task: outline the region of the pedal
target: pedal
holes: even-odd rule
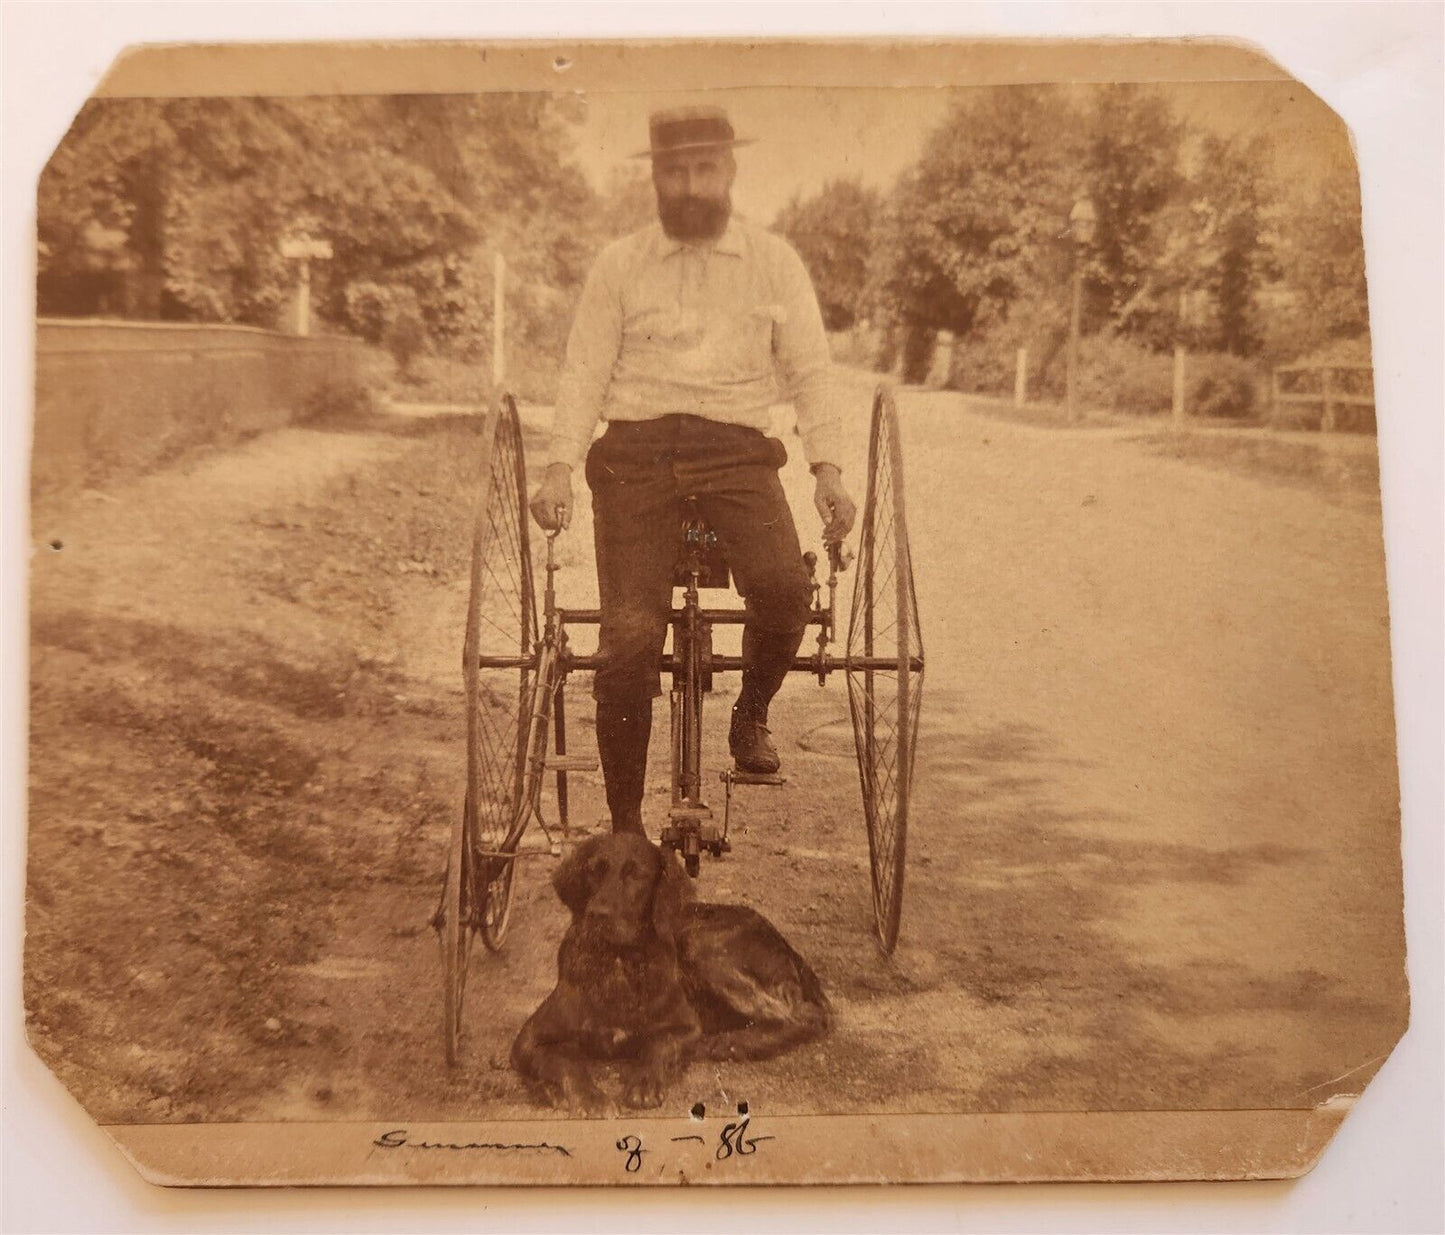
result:
[[[712,818],[712,810],[705,805],[691,805],[689,806],[677,806],[669,809],[669,819],[674,822],[692,822],[699,823]]]
[[[720,780],[726,785],[749,785],[780,786],[787,783],[787,778],[779,773],[758,773],[748,772],[736,769],[725,769],[720,774]]]
[[[568,772],[592,772],[598,770],[599,764],[597,759],[587,756],[581,756],[563,755],[550,757],[544,760],[543,766],[546,771],[555,772],[559,771]]]

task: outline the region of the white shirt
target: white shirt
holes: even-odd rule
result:
[[[735,217],[716,241],[693,244],[672,240],[658,223],[606,247],[588,275],[571,331],[558,392],[548,461],[575,467],[587,450],[598,420],[640,421],[682,412],[768,431],[770,407],[785,398],[794,401],[804,453],[810,465],[837,462],[839,423],[832,392],[830,349],[811,281],[797,252],[782,238]]]

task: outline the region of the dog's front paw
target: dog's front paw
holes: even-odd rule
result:
[[[567,1104],[570,1113],[577,1116],[607,1119],[616,1118],[620,1112],[614,1100],[592,1083],[570,1087]]]
[[[665,1085],[663,1079],[653,1071],[646,1069],[639,1069],[630,1075],[625,1082],[623,1092],[623,1101],[629,1107],[636,1109],[651,1109],[661,1106],[665,1095]]]

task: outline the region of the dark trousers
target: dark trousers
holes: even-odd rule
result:
[[[614,828],[639,828],[653,698],[661,693],[660,664],[672,602],[674,567],[680,555],[682,499],[695,498],[699,512],[716,534],[748,613],[743,639],[744,673],[738,708],[762,720],[802,641],[810,610],[811,587],[791,513],[777,473],[788,457],[782,443],[755,430],[687,415],[671,415],[648,422],[612,422],[587,455],[586,476],[592,495],[601,616],[599,640],[600,665],[594,678],[599,746]]]

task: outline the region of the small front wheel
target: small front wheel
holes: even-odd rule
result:
[[[480,917],[480,932],[484,943],[489,951],[499,952],[504,943],[510,919],[515,861],[502,861],[495,864],[498,869],[485,886]]]

